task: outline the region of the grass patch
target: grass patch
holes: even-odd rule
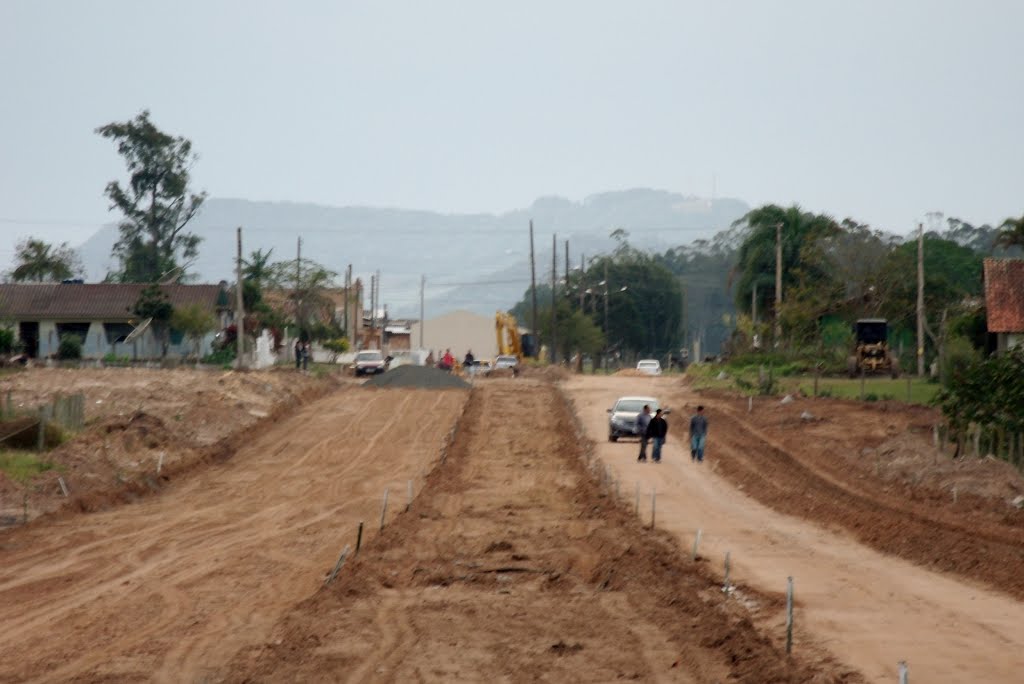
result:
[[[738,368],[712,364],[701,364],[688,366],[687,373],[694,389],[712,389],[737,391],[745,395],[757,395],[759,385],[758,366],[746,366]],[[864,388],[864,398],[869,401],[892,400],[908,402],[906,376],[895,380],[885,376],[865,377]],[[822,376],[818,382],[818,396],[858,400],[861,396],[860,378],[832,377]],[[814,374],[778,374],[777,369],[772,372],[772,379],[775,385],[774,393],[779,395],[800,393],[812,397],[814,388]],[[924,379],[913,377],[911,381],[909,403],[926,405],[931,404],[941,386]],[[793,368],[785,368],[783,373],[792,373]],[[718,378],[723,372],[727,375],[723,380]]]
[[[4,472],[10,478],[18,482],[24,483],[41,473],[51,470],[55,467],[52,463],[42,460],[34,453],[22,451],[5,451],[0,453],[0,472]]]

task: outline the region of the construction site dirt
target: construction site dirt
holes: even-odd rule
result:
[[[933,410],[826,400],[755,400],[750,414],[746,399],[693,393],[679,377],[573,377],[559,386],[544,378],[491,379],[466,390],[343,387],[277,418],[266,417],[247,443],[233,441],[231,457],[206,461],[136,503],[0,529],[0,681],[562,681],[825,682],[896,681],[897,662],[907,661],[914,682],[1015,681],[1024,667],[1024,597],[1014,573],[1021,565],[1021,514],[1008,502],[1022,486],[1019,474],[985,458],[954,463],[929,451]],[[662,464],[636,462],[636,441],[607,442],[607,409],[619,395],[650,395],[674,409]],[[711,429],[707,462],[692,464],[685,441],[685,419],[698,402],[707,406]],[[792,576],[797,590],[792,655],[785,655],[785,578]],[[333,583],[323,584],[346,545],[350,550]],[[731,556],[730,586],[723,592],[725,553]],[[359,521],[365,522],[361,550],[355,553]],[[703,534],[694,560],[696,530]]]

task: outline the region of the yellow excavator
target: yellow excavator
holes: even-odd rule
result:
[[[520,363],[523,358],[522,342],[519,333],[516,318],[509,313],[498,311],[495,318],[498,355],[503,356],[515,356]]]

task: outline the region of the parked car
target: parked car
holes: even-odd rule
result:
[[[607,409],[609,416],[609,441],[615,442],[622,437],[639,437],[637,426],[637,417],[642,411],[644,405],[649,405],[652,416],[658,408],[662,408],[658,400],[652,397],[636,396],[625,396],[619,398],[611,408]],[[663,415],[670,413],[670,409],[663,409]]]
[[[361,351],[356,354],[353,367],[356,376],[384,373],[388,367],[388,362],[380,351],[376,350]]]
[[[517,357],[509,355],[501,355],[496,358],[493,367],[494,369],[515,368],[518,366],[518,361]]]
[[[636,370],[644,374],[655,376],[661,376],[662,370],[659,361],[654,359],[644,359],[637,362]]]
[[[478,375],[486,375],[492,368],[490,360],[477,360],[470,366],[464,367],[464,371],[469,375],[473,376]]]

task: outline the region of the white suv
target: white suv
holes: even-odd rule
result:
[[[657,376],[661,375],[662,371],[659,360],[646,359],[645,360],[641,360],[637,363],[636,370],[647,375]]]

